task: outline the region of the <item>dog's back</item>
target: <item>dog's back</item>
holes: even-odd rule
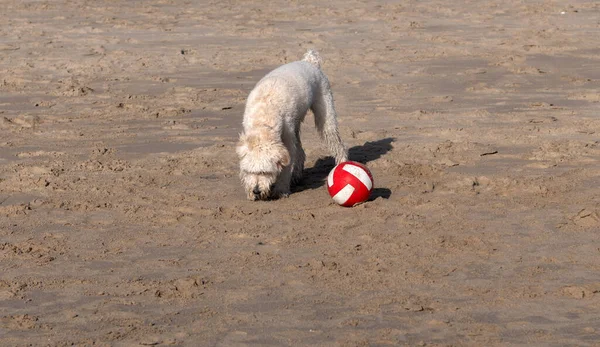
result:
[[[302,84],[311,85],[315,82],[323,78],[323,72],[320,70],[319,66],[311,62],[304,60],[289,63],[281,66],[270,72],[257,83],[257,86],[266,81],[274,78],[281,79],[291,82],[302,83]]]
[[[320,68],[323,61],[319,53],[313,50],[309,50],[304,56],[302,60],[289,63],[281,66],[273,70],[263,77],[257,84],[255,88],[255,93],[262,89],[291,89],[290,95],[296,95],[297,98],[304,99],[307,103],[306,108],[312,103],[312,97],[315,93],[319,93],[322,87],[328,88],[328,83],[327,78]],[[323,85],[327,82],[327,86]]]

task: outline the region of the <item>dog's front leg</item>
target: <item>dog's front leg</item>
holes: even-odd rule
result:
[[[305,153],[302,147],[302,144],[300,138],[300,129],[298,125],[298,128],[295,130],[293,138],[289,141],[290,143],[288,146],[290,153],[291,158],[294,158],[291,162],[291,176],[291,184],[297,184],[301,181],[303,173],[305,159],[306,157]]]
[[[284,198],[289,196],[290,192],[292,174],[291,169],[291,164],[282,170],[273,188],[272,193],[272,198]]]

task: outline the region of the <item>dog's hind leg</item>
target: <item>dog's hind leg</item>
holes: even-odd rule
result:
[[[337,164],[348,160],[348,152],[339,135],[336,112],[335,110],[333,98],[328,82],[326,82],[322,85],[320,93],[316,93],[311,109],[313,111],[315,120],[315,125],[319,133],[325,142],[330,152],[334,157]]]

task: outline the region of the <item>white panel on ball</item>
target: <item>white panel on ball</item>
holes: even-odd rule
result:
[[[349,164],[346,164],[343,168],[343,170],[348,172],[353,175],[358,179],[366,186],[368,190],[371,190],[372,186],[372,182],[370,178],[366,172],[361,168],[357,166]]]
[[[348,184],[336,194],[333,196],[333,200],[337,203],[341,205],[347,202],[348,200],[351,196],[355,189],[352,185]]]

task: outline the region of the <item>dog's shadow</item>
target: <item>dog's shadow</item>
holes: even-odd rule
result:
[[[335,160],[331,157],[327,157],[318,159],[312,168],[306,168],[303,173],[303,179],[293,188],[293,192],[300,192],[311,189],[316,189],[322,186],[326,178],[335,165]],[[349,149],[349,160],[358,162],[364,164],[377,159],[391,150],[395,138],[385,138],[380,140],[371,142],[367,142],[363,145],[355,146]],[[387,199],[391,196],[391,191],[386,188],[374,188],[371,194],[369,201],[374,200],[379,197]]]

